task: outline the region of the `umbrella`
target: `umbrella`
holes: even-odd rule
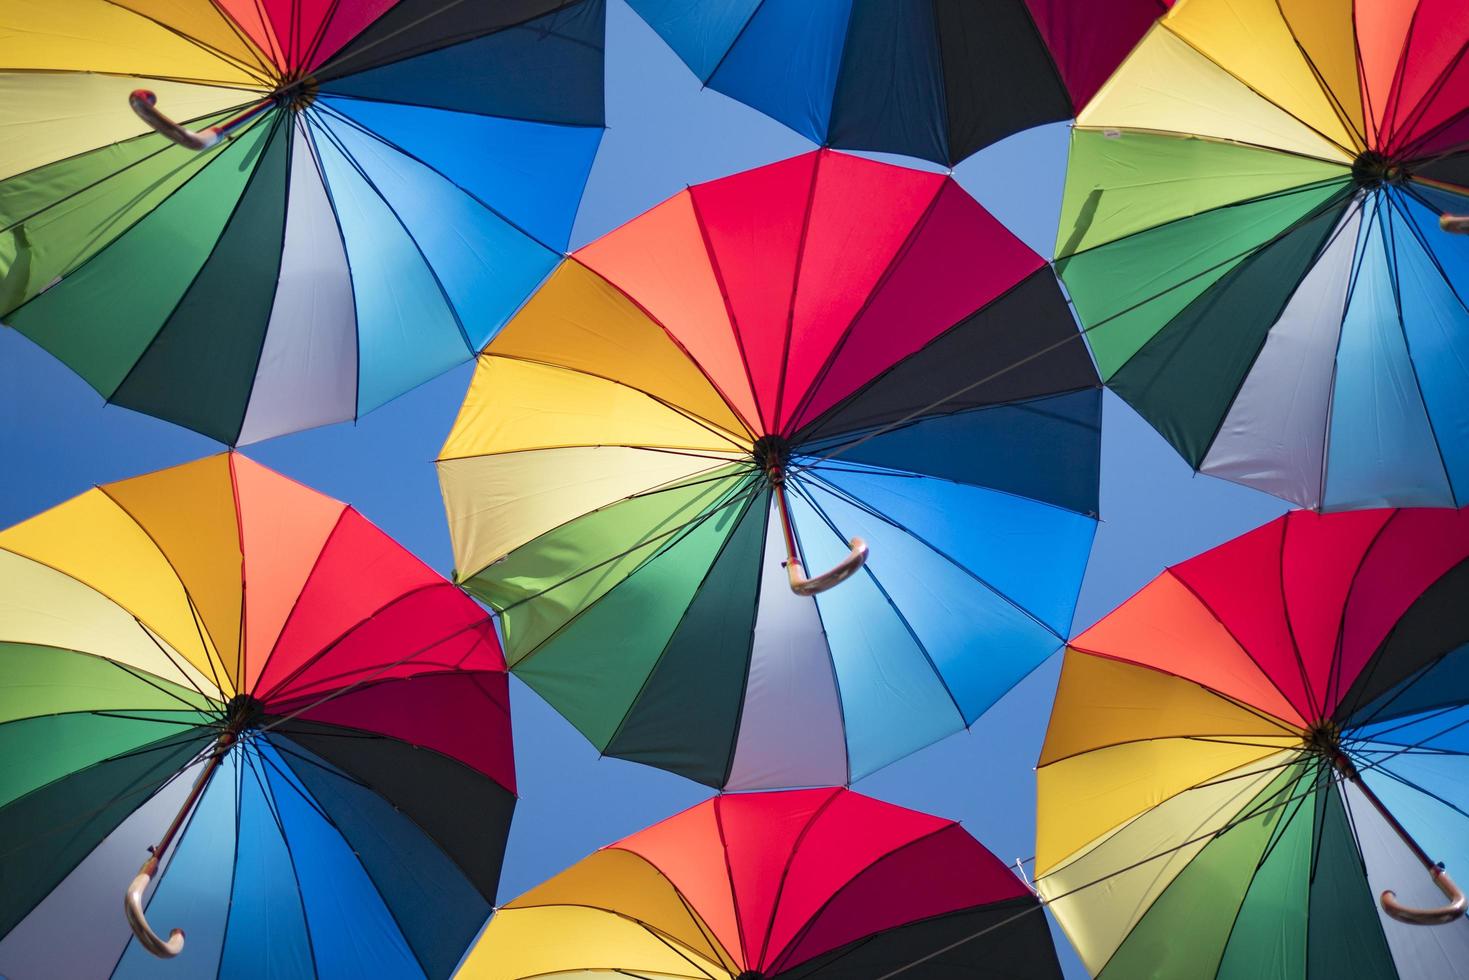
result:
[[[445,3],[440,0],[0,0],[0,122],[7,134],[0,156],[0,318],[61,360],[109,401],[184,425],[229,445],[353,418],[469,359],[555,265],[563,250],[602,130],[603,0],[524,0],[514,3]]]
[[[898,153],[952,166],[982,148],[1029,127],[1072,118],[1172,0],[900,0],[628,0],[706,85],[757,109],[820,145]]]
[[[1095,525],[1101,391],[1052,271],[950,179],[823,150],[689,189],[574,254],[485,351],[438,466],[461,583],[499,612],[510,666],[607,755],[654,764],[710,785],[743,788],[842,784],[964,727],[1057,648],[1068,628]]]
[[[1469,241],[1439,229],[1440,214],[1469,211],[1469,6],[1454,0],[1374,0],[1355,4],[1218,0],[1184,0],[1156,25],[1076,120],[1057,247],[1057,265],[1083,324],[1104,380],[1147,419],[1194,468],[1316,508],[1462,505],[1469,498]]]
[[[1068,651],[1038,773],[1037,887],[1094,974],[1103,977],[1460,977],[1469,959],[1465,899],[1439,861],[1459,875],[1469,864],[1469,745],[1465,725],[1469,718],[1469,511],[1409,509],[1330,514],[1296,511],[1166,572],[1077,639]]]
[[[97,488],[0,534],[0,799],[0,973],[13,977],[447,977],[490,911],[514,800],[507,680],[493,624],[478,606],[355,512],[240,456],[226,454]]]
[[[904,976],[933,978],[963,976],[1058,978],[1062,975],[1038,901],[1012,872],[955,822],[894,806],[840,788],[718,796],[605,848],[499,909],[460,969],[463,980],[516,980],[527,977],[608,975],[709,980],[776,978],[879,978],[901,970]]]

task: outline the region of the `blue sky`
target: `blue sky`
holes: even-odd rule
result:
[[[608,128],[576,227],[574,246],[589,241],[686,186],[811,149],[803,138],[700,84],[621,0],[609,0]],[[222,448],[200,436],[104,403],[83,382],[11,330],[0,330],[0,525],[11,524],[98,484],[193,459]],[[1110,393],[1104,408],[1102,520],[1075,624],[1082,629],[1142,586],[1163,567],[1235,536],[1284,511],[1285,505],[1259,493],[1193,474],[1161,439]],[[501,900],[512,897],[601,846],[703,799],[710,791],[668,773],[604,758],[517,680],[511,683],[521,792],[502,881]],[[466,364],[359,421],[250,446],[249,455],[355,507],[445,574],[453,563],[432,461],[448,430],[471,375]],[[1057,656],[1026,680],[973,727],[859,782],[855,788],[893,802],[956,818],[1006,862],[1033,854],[1035,763],[1060,663]],[[1049,255],[1059,208],[1067,135],[1064,124],[1023,133],[966,161],[955,174],[963,185],[1034,248]],[[1069,977],[1086,975],[1057,933]]]

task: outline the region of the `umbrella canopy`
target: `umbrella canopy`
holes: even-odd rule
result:
[[[515,798],[507,680],[493,625],[477,605],[352,510],[237,455],[228,454],[99,487],[0,534],[0,818],[0,973],[13,977],[447,977],[490,911]],[[158,845],[133,888],[153,922],[188,933],[182,952],[165,964],[147,954],[176,952],[177,944],[153,943],[141,908],[132,908],[143,943],[131,938],[118,901],[151,845]]]
[[[1299,510],[1169,570],[1072,643],[1066,658],[1040,765],[1036,884],[1090,969],[1100,977],[1463,977],[1469,963],[1469,933],[1461,894],[1431,928],[1401,906],[1441,906],[1455,886],[1433,866],[1443,860],[1456,874],[1469,865],[1469,728],[1469,510],[1377,510],[1328,515]],[[1379,910],[1374,895],[1396,890]]]
[[[1197,469],[1315,508],[1462,505],[1469,497],[1469,241],[1440,231],[1440,214],[1469,211],[1469,8],[1457,0],[1364,0],[1356,3],[1259,0],[1184,0],[1159,22],[1076,120],[1057,248],[1057,265],[1080,316],[1103,377]]]
[[[509,980],[545,976],[627,976],[713,980],[772,978],[846,978],[870,980],[938,953],[902,976],[928,978],[971,976],[1059,978],[1061,974],[1039,902],[1008,868],[954,822],[901,808],[841,788],[719,796],[601,850],[498,910],[458,974],[466,980]]]
[[[526,0],[514,3],[444,3],[439,0],[0,0],[0,123],[8,134],[0,151],[0,318],[57,357],[108,400],[236,444],[356,417],[471,357],[554,266],[566,243],[603,126],[604,0]]]
[[[892,152],[953,165],[986,146],[1031,126],[1068,119],[1088,100],[1171,0],[907,0],[628,0],[706,85],[764,112],[814,142],[842,148]]]
[[[1095,525],[1101,396],[1095,373],[1051,270],[950,179],[822,150],[687,190],[574,254],[486,350],[438,465],[461,582],[499,611],[511,668],[607,754],[649,763],[709,784],[742,788],[842,784],[967,725],[1060,645],[1068,628]]]

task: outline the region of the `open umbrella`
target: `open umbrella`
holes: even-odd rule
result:
[[[550,976],[623,976],[720,980],[771,978],[846,978],[872,980],[896,970],[915,978],[982,977],[1059,978],[1060,969],[1038,901],[1010,870],[956,823],[881,802],[847,790],[824,789],[719,796],[603,849],[499,909],[458,973],[466,980],[506,980]]]
[[[986,146],[1032,126],[1072,118],[1115,68],[1171,0],[791,0],[628,0],[706,85],[762,111],[820,145],[897,153],[953,165]]]
[[[99,487],[0,534],[0,927],[0,974],[12,977],[447,977],[491,909],[515,796],[506,675],[493,625],[477,605],[352,510],[237,455],[228,454]]]
[[[1051,270],[949,178],[821,150],[687,190],[574,254],[486,350],[438,466],[461,583],[500,612],[510,666],[605,753],[670,769],[710,785],[742,788],[842,784],[964,727],[1058,647],[1068,627],[1095,526],[1101,395],[1095,373]]]
[[[1037,886],[1092,972],[1102,977],[1461,978],[1469,965],[1469,922],[1462,920],[1466,900],[1440,862],[1462,877],[1469,859],[1469,510],[1367,510],[1325,516],[1299,510],[1167,571],[1079,638],[1068,651],[1038,773]]]
[[[1469,241],[1439,229],[1440,214],[1469,212],[1469,6],[1457,0],[1374,0],[1316,3],[1288,0],[1184,0],[1159,22],[1076,120],[1057,248],[1057,267],[1074,301],[1103,377],[1197,469],[1316,508],[1469,504]]]
[[[440,0],[0,0],[0,318],[60,359],[109,401],[172,421],[234,445],[358,416],[471,357],[556,264],[602,133],[604,0],[523,0],[513,3],[447,3]]]

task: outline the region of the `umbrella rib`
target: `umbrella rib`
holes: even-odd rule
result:
[[[541,532],[496,558],[466,580],[473,578],[494,564],[527,545],[552,533],[566,528],[577,521],[592,514],[602,513],[629,501],[642,499],[697,486],[740,479],[738,460],[725,460],[716,464],[673,479],[645,490],[633,493],[572,517]],[[552,588],[559,587],[567,579],[531,596],[526,597],[525,601],[530,601]],[[717,474],[722,470],[735,470],[722,475],[702,476],[711,473]],[[503,612],[515,606],[511,605],[503,609],[496,607],[496,612]],[[601,448],[597,447],[551,447],[556,448]],[[620,448],[640,449],[645,447],[625,446]],[[527,450],[532,453],[545,450]],[[608,560],[615,560],[624,554]],[[466,588],[461,582],[460,589]]]
[[[54,822],[32,836],[32,840],[47,837],[79,825],[116,804],[143,795],[151,797],[161,791],[190,768],[203,761],[208,748],[201,750],[192,760],[151,788],[136,788],[120,790],[108,802],[77,814],[59,822]],[[100,760],[74,772],[63,775],[28,792],[26,796],[53,784],[104,764],[136,757],[185,745],[190,739],[175,740],[161,739],[144,746]],[[0,861],[33,846],[30,842],[0,852]],[[213,730],[199,727],[210,734],[195,736],[200,739],[208,738],[212,746],[214,739]],[[156,765],[147,775],[135,781],[134,786],[158,770]]]
[[[743,497],[752,495],[762,489],[759,482],[747,479],[748,486],[743,493],[739,493],[737,488],[732,488],[724,500],[702,509],[696,516],[683,523],[645,538],[628,548],[552,584],[520,598],[497,610],[501,615],[528,602],[532,601],[578,578],[619,560],[656,542],[687,531],[724,509],[742,501]],[[639,563],[639,567],[665,551],[672,543],[660,545],[643,561]],[[718,482],[722,479],[739,479],[732,476],[700,482]],[[680,489],[678,487],[670,487],[666,490]],[[629,575],[636,573],[635,568]]]
[[[526,25],[533,21],[562,11],[576,4],[579,0],[561,0],[553,10],[533,14],[520,21],[504,24],[489,30],[449,39],[442,44],[434,45],[365,68],[341,71],[340,66],[366,52],[410,31],[431,19],[459,5],[464,0],[449,0],[444,5],[358,48],[352,48],[350,42],[317,70],[314,74],[323,81],[334,81],[340,78],[392,64]],[[543,37],[551,36],[554,32],[548,29],[541,32]]]
[[[303,780],[299,789],[292,781],[292,789],[310,804],[315,811],[322,816],[337,833],[350,850],[355,863],[370,884],[388,918],[394,925],[409,957],[426,975],[430,972],[428,966],[420,960],[420,955],[409,938],[408,930],[393,906],[388,900],[384,887],[348,836],[345,830],[327,816],[324,809],[307,792]],[[444,852],[436,840],[424,833],[425,837],[434,844],[457,869],[457,863]],[[424,832],[416,821],[409,820],[419,831]],[[486,900],[486,905],[492,910],[493,898]],[[262,755],[267,764],[275,765],[270,759]],[[290,760],[283,759],[287,767],[291,767]],[[383,799],[376,791],[368,789]],[[395,811],[401,812],[398,807],[394,806]]]
[[[302,924],[311,961],[313,976],[320,976],[316,961],[315,944],[313,939],[310,918],[305,897],[305,891],[301,884],[299,872],[296,866],[294,851],[279,812],[279,804],[275,797],[274,788],[262,770],[256,765],[254,760],[250,760],[250,766],[273,818],[296,885],[297,900],[300,908]],[[258,749],[253,750],[261,763],[268,761]]]
[[[760,482],[752,481],[751,487],[742,492],[731,492],[726,499],[692,520],[644,541],[637,545],[532,594],[525,596],[501,610],[501,614],[544,595],[580,577],[616,561],[656,541],[663,540],[625,576],[620,581],[626,581],[648,564],[679,544],[700,525],[724,509],[744,502],[745,497],[751,497],[763,491],[764,487]],[[580,608],[524,656],[517,660],[514,666],[518,667],[539,653],[551,640],[560,635],[597,603],[593,602]]]
[[[1402,308],[1401,282],[1398,264],[1398,237],[1392,221],[1388,218],[1382,220],[1385,243],[1391,242],[1391,250],[1386,250],[1392,273],[1392,292],[1399,330],[1408,356],[1408,365],[1438,459],[1445,483],[1451,498],[1455,497],[1453,482],[1432,415],[1429,411],[1417,365],[1411,355],[1412,347],[1407,334],[1406,323]],[[1387,199],[1390,211],[1398,210],[1393,193],[1389,191],[1382,195]],[[1404,223],[1411,227],[1411,221],[1404,215]],[[1410,237],[1416,242],[1416,237],[1410,232]]]
[[[1426,90],[1409,109],[1405,118],[1399,119],[1397,110],[1402,106],[1400,100],[1395,104],[1391,129],[1394,135],[1401,133],[1418,123],[1429,107],[1439,96],[1456,70],[1464,60],[1469,48],[1469,43],[1461,45],[1454,57],[1447,62]],[[1405,34],[1404,44],[1399,57],[1399,73],[1403,67],[1417,22],[1418,8],[1414,9],[1410,28]],[[1462,109],[1432,129],[1426,138],[1464,114]],[[1423,136],[1409,142],[1402,150],[1408,150],[1424,140]],[[1395,84],[1395,89],[1401,94],[1401,87]]]
[[[5,225],[0,227],[0,233],[13,231],[27,222],[99,186],[107,181],[143,164],[174,148],[173,144],[164,142],[159,148],[68,193]],[[36,173],[49,166],[78,159],[95,152],[101,148],[91,148],[30,169],[14,176],[18,177]],[[190,167],[199,157],[194,155],[180,156],[180,164],[149,186],[156,186],[164,180]],[[254,102],[246,102],[220,112],[211,112],[185,121],[192,124],[201,121],[226,115],[235,109],[246,107]],[[143,219],[196,176],[196,172],[171,192],[149,211],[137,219],[134,224]],[[125,143],[146,139],[153,134],[145,133],[120,142]],[[69,275],[77,269],[73,269],[63,275]]]
[[[1347,111],[1346,107],[1327,83],[1323,74],[1296,33],[1289,20],[1281,8],[1282,20],[1303,61],[1307,64],[1322,93],[1326,97],[1338,118],[1358,141],[1365,147],[1369,144],[1367,134],[1360,129]],[[1353,78],[1359,85],[1360,74]],[[1356,60],[1354,50],[1354,67],[1358,67]]]
[[[863,319],[878,295],[883,292],[897,269],[909,254],[938,204],[946,182],[941,180],[919,216],[908,230],[899,246],[889,258],[881,273],[868,291],[861,304],[845,325],[791,412],[791,427],[797,426],[843,353],[858,322]],[[863,384],[810,422],[793,429],[790,434],[793,439],[800,431],[818,423],[821,418],[850,401],[870,387],[876,377]],[[985,304],[991,306],[1018,287],[1018,283],[1011,286]],[[952,324],[932,339],[936,340],[952,331],[959,324]],[[891,370],[891,366],[876,376],[883,377]]]
[[[559,251],[552,248],[531,232],[430,163],[378,132],[369,128],[332,106],[328,100],[323,100],[314,105],[325,115],[331,116],[350,128],[417,163],[449,184],[504,224],[539,246],[549,254],[560,255]],[[342,152],[350,157],[337,139],[333,137]],[[368,102],[382,102],[385,100],[356,100]],[[378,192],[379,196],[386,202],[385,196]],[[331,128],[323,126],[329,133]],[[411,105],[411,103],[394,103]]]
[[[1188,37],[1169,31],[1172,36],[1186,45],[1200,57],[1226,74],[1261,99],[1339,150],[1349,158],[1355,158],[1357,154],[1354,148],[1345,146],[1335,138],[1327,135],[1314,125],[1279,104],[1199,48]]]
[[[215,702],[216,699],[205,693],[195,681],[192,675],[174,656],[169,647],[165,646],[142,621],[138,616],[130,614],[144,634],[176,669],[192,689],[208,702]],[[217,688],[217,692],[222,698],[223,690]],[[204,673],[198,672],[202,679]],[[178,654],[181,659],[183,654]],[[188,663],[185,657],[184,662]]]
[[[476,358],[497,358],[513,362],[548,367],[573,374],[596,379],[639,393],[662,406],[679,414],[734,446],[736,451],[748,453],[750,444],[742,442],[712,421],[684,407],[663,398],[652,392],[624,380],[581,368],[555,362],[522,355],[507,354],[487,349],[493,342]],[[645,448],[640,445],[629,448]]]
[[[931,952],[907,964],[880,976],[876,980],[890,980],[914,968],[961,947],[974,940],[1005,927],[1018,920],[1045,908],[1047,903],[1038,901],[1016,913],[947,945]]]
[[[956,713],[962,729],[967,729],[970,724],[961,705],[943,673],[939,669],[928,649],[907,617],[902,611],[868,564],[861,569],[868,577],[899,621],[922,656],[932,675],[944,691]],[[832,519],[805,488],[795,484],[794,491],[807,502],[839,541],[846,541]],[[832,674],[836,675],[834,662]],[[827,649],[830,656],[830,642]]]
[[[1434,250],[1406,209],[1400,204],[1396,195],[1389,195],[1388,199],[1393,208],[1403,215],[1405,225],[1420,247],[1425,256],[1432,264],[1441,279],[1465,313],[1469,315],[1469,304],[1459,290],[1458,286],[1451,280]],[[1443,214],[1438,208],[1423,197],[1413,183],[1409,182],[1401,186],[1401,192],[1411,197],[1428,210],[1436,214]],[[1469,197],[1469,188],[1466,188],[1464,196]]]
[[[775,431],[783,431],[782,413],[790,356],[790,351],[796,307],[815,200],[820,171],[825,154],[818,152],[815,156],[799,236],[790,294],[785,317],[785,326],[775,398],[775,404],[772,415]]]
[[[161,20],[143,13],[135,8],[118,3],[114,0],[104,0],[107,4],[137,16],[155,25],[224,63],[246,72],[267,88],[272,87],[272,80],[269,74],[269,67],[257,61],[254,66],[207,43],[184,32]],[[231,19],[221,15],[236,36],[240,37]],[[246,47],[249,51],[252,46],[247,44]]]
[[[814,825],[842,794],[838,792],[832,792],[814,811],[793,840],[790,851],[783,864],[776,891],[771,901],[769,918],[764,927],[759,954],[754,963],[746,966],[766,964],[771,936],[792,865],[802,844]],[[778,972],[779,957],[768,965],[771,972]],[[790,940],[784,947],[776,950],[777,955],[797,941],[799,935]],[[807,918],[808,924],[816,917]],[[823,903],[822,910],[828,903]]]
[[[412,245],[424,269],[432,279],[445,309],[453,320],[467,353],[471,359],[477,350],[476,346],[470,338],[460,312],[435,266],[428,258],[416,235],[410,230],[406,222],[376,183],[330,125],[322,124],[319,129],[387,210],[400,230]],[[323,105],[326,114],[339,116]],[[363,129],[367,135],[377,138]]]
[[[694,603],[707,584],[711,575],[739,530],[755,498],[751,496],[748,506],[733,518],[730,531],[723,540],[681,613],[635,694],[630,700],[607,742],[608,747],[615,742],[668,652],[673,641]],[[599,758],[605,754],[605,750],[599,750]]]
[[[1436,793],[1428,789],[1394,770],[1384,767],[1381,771],[1386,776],[1419,793],[1432,799],[1465,818],[1469,820],[1469,812]]]
[[[741,361],[748,389],[752,397],[757,418],[752,421],[763,431],[765,427],[762,416],[762,402],[755,384],[742,333],[725,282],[721,264],[714,248],[698,202],[693,193],[693,187],[687,190],[690,208],[703,245],[708,264],[721,297],[722,303]]]
[[[813,468],[803,470],[813,481],[820,484],[835,496],[874,518],[894,528],[920,544],[927,550],[960,571],[1040,627],[1057,637],[1058,643],[1064,643],[1064,638],[1051,627],[1040,620],[1016,600],[925,538],[872,507],[860,499],[826,480]],[[808,501],[815,507],[814,500],[808,497]],[[926,477],[917,476],[920,480]]]
[[[364,675],[352,683],[328,693],[322,697],[271,722],[260,729],[262,733],[267,732],[323,704],[347,693],[437,646],[464,633],[480,629],[489,622],[487,618],[466,625],[441,637],[393,662],[383,665]],[[334,644],[313,657],[308,663],[314,663],[333,648],[337,640]]]
[[[1335,697],[1338,703],[1332,706],[1331,714],[1335,714],[1335,708],[1339,707],[1339,699],[1349,692],[1339,692],[1335,691],[1340,676],[1341,662],[1346,629],[1346,619],[1363,569],[1376,547],[1385,537],[1387,531],[1402,512],[1395,509],[1377,530],[1359,558],[1347,586],[1337,624],[1327,691],[1323,693],[1321,711],[1324,716],[1328,714],[1328,699]],[[1373,657],[1371,661],[1375,669],[1381,658]]]
[[[207,704],[203,706],[190,702],[179,694],[150,679],[153,675],[132,666],[105,656],[86,654],[112,665],[184,705],[191,710],[202,713],[217,710],[213,704]],[[200,697],[205,697],[207,701],[212,701],[199,690]]]

